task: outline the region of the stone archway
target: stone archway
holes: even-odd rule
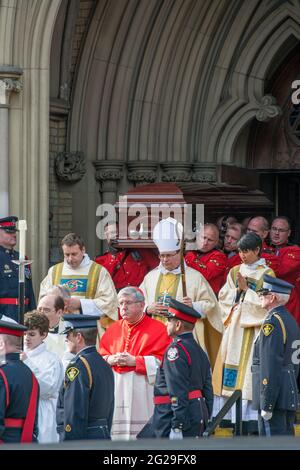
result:
[[[86,240],[90,254],[97,252],[98,242],[95,237],[96,209],[99,202],[113,202],[119,192],[125,192],[129,186],[153,181],[196,182],[217,180],[217,166],[223,164],[246,168],[249,131],[254,120],[268,115],[270,104],[266,92],[268,79],[272,75],[278,52],[285,46],[291,47],[300,38],[298,2],[270,2],[266,0],[211,2],[192,0],[168,2],[158,0],[137,2],[109,0],[105,2],[96,2],[80,51],[75,69],[66,121],[66,153],[82,152],[87,170],[81,181],[65,187],[72,212],[65,213],[73,229],[80,231]],[[279,112],[277,105],[271,102],[273,116]],[[61,215],[61,227],[66,225]],[[76,0],[76,6],[84,2]]]
[[[276,214],[286,215],[291,219],[293,230],[292,237],[295,242],[300,243],[300,222],[299,218],[300,208],[300,106],[292,103],[292,82],[299,77],[300,63],[299,54],[300,48],[297,44],[274,73],[273,77],[268,86],[268,93],[276,98],[281,110],[281,114],[270,120],[253,124],[249,138],[248,166],[258,171],[261,176],[261,187],[265,187],[272,198],[276,203]]]
[[[49,124],[49,88],[50,50],[53,30],[61,0],[47,0],[43,1],[35,0],[29,3],[22,0],[10,0],[1,3],[0,14],[0,26],[1,34],[0,51],[1,79],[4,80],[17,70],[19,75],[15,79],[20,82],[20,92],[17,94],[12,91],[7,104],[9,108],[8,123],[9,173],[9,212],[27,220],[29,229],[28,233],[27,250],[29,257],[34,260],[32,268],[36,289],[48,266],[48,196],[49,192],[48,177],[48,166],[49,144],[48,132]]]

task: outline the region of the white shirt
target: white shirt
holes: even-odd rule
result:
[[[64,378],[64,372],[62,363],[58,356],[55,353],[48,351],[45,344],[42,343],[31,351],[24,349],[28,357],[23,362],[31,369],[38,381],[40,388],[40,395],[38,409],[38,442],[45,443],[58,442],[59,438],[56,429],[56,409],[58,394]]]

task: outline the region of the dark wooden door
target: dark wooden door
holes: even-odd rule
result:
[[[289,173],[277,175],[278,181],[277,180],[278,196],[278,215],[284,215],[290,218],[292,222],[292,227],[293,229],[291,238],[294,243],[300,244],[300,174],[298,173],[295,174]]]

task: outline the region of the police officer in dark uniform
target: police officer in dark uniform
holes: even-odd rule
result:
[[[39,385],[34,375],[28,366],[23,363],[20,359],[20,354],[22,346],[22,337],[27,328],[12,321],[0,321],[0,354],[1,358],[0,369],[0,443],[21,443],[37,441],[37,419],[39,392]]]
[[[253,376],[253,408],[258,410],[259,434],[268,436],[275,435],[293,435],[296,412],[299,406],[297,380],[299,369],[299,354],[295,348],[299,348],[300,331],[296,321],[284,306],[288,301],[293,285],[282,280],[264,274],[263,288],[258,292],[261,296],[261,304],[268,312],[254,345],[252,372]]]
[[[16,234],[17,228],[16,223],[19,218],[12,216],[0,219],[0,318],[4,315],[3,319],[7,317],[18,321],[18,301],[19,279],[19,266],[12,261],[19,259],[19,253],[14,250],[16,243]],[[35,310],[36,306],[32,284],[30,268],[25,265],[25,311]]]
[[[97,324],[98,316],[75,314],[64,315],[65,330],[61,333],[67,333],[67,345],[70,352],[77,354],[66,369],[64,384],[60,391],[57,407],[57,419],[58,431],[61,441],[70,440],[93,439],[110,439],[110,435],[114,406],[114,380],[113,373],[110,367],[96,350]]]
[[[210,365],[207,355],[194,339],[192,331],[196,322],[202,316],[192,308],[172,298],[169,304],[167,330],[169,335],[175,338],[166,351],[161,365],[157,373],[154,391],[154,414],[151,420],[151,427],[148,423],[138,437],[168,437],[172,439],[181,439],[185,437],[200,437],[205,429],[213,408],[213,394]]]

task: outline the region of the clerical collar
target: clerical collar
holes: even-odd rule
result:
[[[85,253],[81,262],[79,266],[75,268],[71,267],[65,260],[64,264],[70,269],[75,270],[85,267],[87,267],[89,265],[91,260],[90,259],[89,255],[86,253]]]
[[[256,270],[257,266],[265,266],[266,264],[266,262],[264,258],[261,258],[259,259],[253,263],[252,264],[248,264],[245,266],[251,270]]]
[[[159,264],[158,268],[163,275],[166,274],[173,274],[178,275],[176,274],[181,274],[181,267],[180,265],[176,268],[171,271],[166,269],[160,262],[160,266]],[[187,267],[186,263],[183,264],[185,264],[185,268]]]
[[[49,328],[49,333],[56,334],[60,333],[59,332],[59,323],[58,325],[52,328]]]

